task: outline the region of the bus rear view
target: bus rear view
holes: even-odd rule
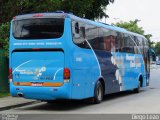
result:
[[[17,96],[24,97],[29,99],[50,100],[59,99],[70,98],[70,94],[69,90],[70,90],[69,84],[70,74],[70,70],[68,64],[69,63],[65,63],[65,51],[64,43],[66,46],[66,35],[67,35],[63,26],[67,27],[69,22],[65,18],[63,14],[53,13],[55,14],[47,13],[42,14],[32,14],[17,16],[13,19],[11,24],[10,39],[10,70],[9,68],[10,76],[9,75],[10,83],[10,90],[12,96]]]
[[[150,75],[149,64],[148,43],[144,36],[128,31],[124,29],[81,18],[71,14],[63,13],[42,13],[38,14],[31,14],[16,16],[12,21],[10,35],[10,48],[9,52],[10,62],[10,90],[12,96],[20,96],[29,99],[34,99],[46,101],[61,99],[77,99],[77,100],[89,98],[95,103],[100,103],[103,99],[103,95],[129,90],[133,90],[137,93],[140,92],[141,88],[149,85],[149,77]]]

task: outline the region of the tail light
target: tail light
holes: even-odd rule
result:
[[[64,68],[64,81],[69,82],[70,76],[70,69],[68,68]]]
[[[9,68],[9,81],[12,82],[12,68]]]

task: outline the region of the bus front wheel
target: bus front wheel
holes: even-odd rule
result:
[[[95,90],[94,93],[94,103],[99,104],[97,103],[101,103],[103,99],[103,94],[104,96],[103,91],[103,86],[101,82],[99,80],[96,84]]]

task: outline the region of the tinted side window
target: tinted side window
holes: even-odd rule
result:
[[[140,37],[138,37],[139,45],[139,49],[142,55],[143,53],[144,55],[143,46],[143,39]]]
[[[134,37],[130,35],[126,34],[124,34],[124,45],[122,49],[123,52],[132,53],[134,53],[134,47],[135,45],[133,39]]]
[[[99,37],[98,33],[99,33],[98,27],[91,25],[86,25],[86,38],[94,50],[95,49],[100,49],[100,42],[102,41],[99,41]]]
[[[74,21],[72,21],[72,30],[73,42],[78,46],[82,48],[89,48],[89,46],[85,39],[84,34],[83,36],[84,32],[83,29],[79,29],[81,28],[85,28],[85,24],[80,22]],[[78,25],[78,29],[77,27]],[[86,31],[85,32],[86,34]]]
[[[107,51],[111,51],[111,31],[105,28],[100,29],[102,30],[104,43],[104,50]]]
[[[118,32],[116,32],[116,36],[117,35],[115,39],[115,42],[116,52],[122,52],[122,47],[124,43],[124,38],[122,33]]]
[[[137,46],[139,46],[139,44],[138,37],[134,36],[134,39]]]
[[[148,57],[148,49],[149,49],[147,44],[147,40],[145,39],[143,39],[144,43],[143,49],[144,53],[144,56],[145,58]]]
[[[116,38],[117,34],[116,31],[110,31],[110,35],[111,43],[111,52],[115,52],[116,50]]]
[[[129,43],[130,51],[131,49],[130,53],[134,53],[134,48],[135,44],[134,41],[134,37],[131,35],[129,35],[129,41],[130,39]]]
[[[110,51],[111,49],[111,35],[109,30],[105,28],[101,28],[93,26],[91,27],[92,26],[88,27],[91,29],[86,30],[86,37],[89,42],[91,45],[93,49],[97,50],[101,50]]]

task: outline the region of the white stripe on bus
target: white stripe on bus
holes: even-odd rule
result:
[[[28,60],[30,61],[27,61],[21,64],[17,67],[14,69],[12,73],[14,73],[17,69],[18,71],[18,68],[25,64],[26,64],[32,61],[33,60]]]
[[[99,77],[100,76],[101,78],[101,71],[99,62],[97,57],[92,47],[88,41],[86,40],[88,39],[85,39],[92,51],[96,59],[100,73]]]

